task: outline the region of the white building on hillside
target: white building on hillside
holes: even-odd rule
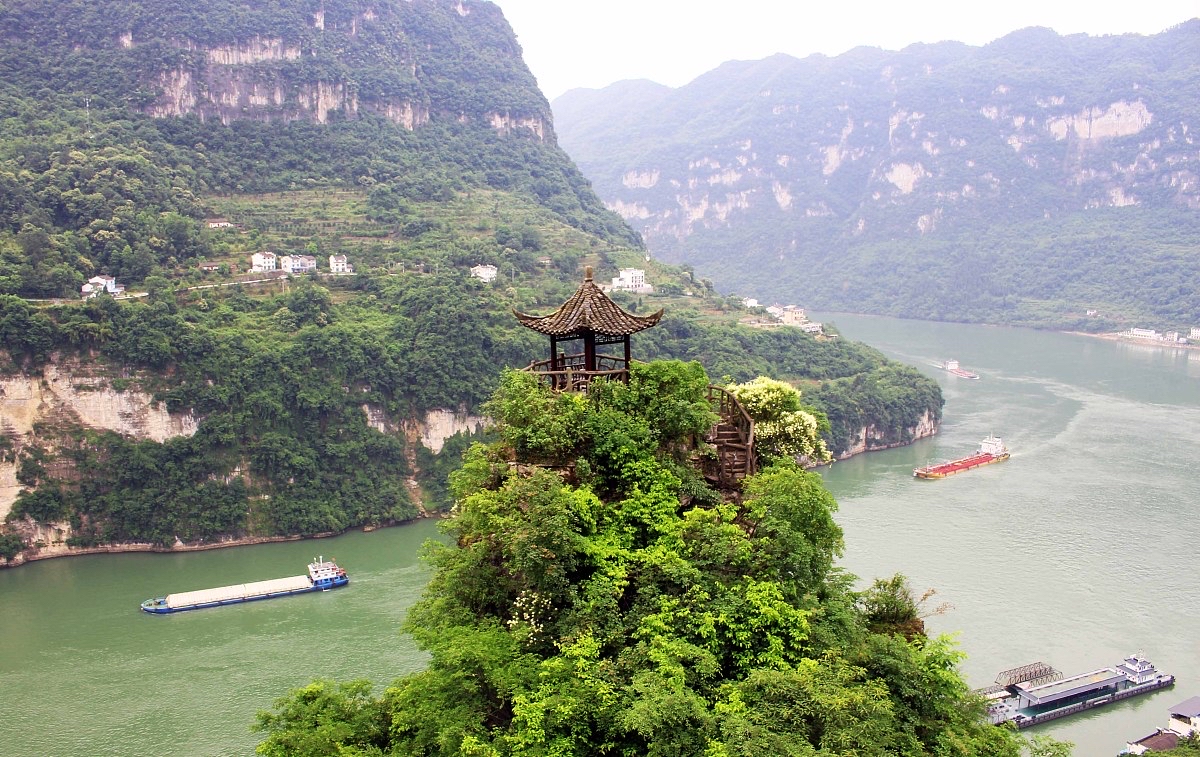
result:
[[[253,254],[251,258],[251,271],[256,272],[267,272],[277,270],[278,259],[274,252],[259,252]]]
[[[330,272],[336,274],[353,273],[354,268],[349,264],[346,255],[329,255],[329,262]]]
[[[81,294],[84,299],[89,299],[103,293],[105,293],[116,296],[124,293],[125,287],[116,283],[115,277],[98,275],[93,277],[81,287]]]
[[[305,255],[284,255],[279,260],[280,269],[285,272],[295,274],[305,273],[317,270],[317,264],[315,256]]]
[[[789,305],[784,307],[779,317],[782,323],[786,325],[797,326],[802,326],[809,322],[804,309],[793,305]]]
[[[645,273],[644,269],[626,268],[619,269],[619,276],[612,279],[611,289],[617,291],[628,291],[642,293],[648,293],[653,291],[653,287],[646,282]]]
[[[494,281],[498,274],[498,268],[490,264],[482,264],[471,267],[470,271],[471,275],[480,279],[486,283],[490,283]]]

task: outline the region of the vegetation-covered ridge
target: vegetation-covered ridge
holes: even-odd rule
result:
[[[92,428],[86,418],[55,416],[26,431],[0,433],[0,466],[11,466],[21,488],[0,543],[2,557],[42,541],[82,546],[145,542],[161,545],[332,531],[414,517],[419,510],[405,479],[419,477],[430,509],[447,506],[444,476],[468,442],[460,436],[436,456],[401,434],[432,408],[471,411],[495,388],[497,367],[527,365],[546,348],[512,321],[510,309],[548,312],[570,295],[585,260],[609,277],[621,266],[646,266],[660,287],[653,297],[625,296],[621,305],[634,310],[668,304],[669,317],[635,346],[635,356],[692,358],[732,382],[762,374],[797,381],[829,420],[828,447],[839,454],[861,427],[873,427],[882,443],[902,442],[923,419],[941,415],[937,384],[863,346],[736,328],[708,282],[646,260],[638,235],[603,205],[556,142],[544,102],[497,7],[472,0],[384,0],[372,3],[289,0],[259,4],[17,0],[0,5],[0,340],[7,372],[35,376],[60,359],[85,363],[115,391],[135,391],[195,420],[195,434],[159,443]],[[253,254],[311,257],[318,270],[299,279],[248,272]],[[99,275],[125,288],[125,298],[79,300],[82,284]],[[480,263],[495,266],[500,277],[489,287],[466,274]],[[355,274],[334,277],[327,259],[344,255]]]
[[[248,289],[239,286],[189,290],[165,288],[141,299],[119,301],[106,297],[40,308],[12,296],[0,296],[0,338],[9,359],[3,373],[39,375],[46,364],[71,358],[108,373],[114,390],[144,392],[173,412],[186,413],[197,421],[194,435],[157,442],[89,428],[86,418],[58,418],[24,435],[3,434],[5,464],[14,466],[22,491],[8,517],[12,529],[27,521],[71,524],[67,544],[78,546],[131,542],[202,543],[226,538],[322,533],[416,517],[417,512],[403,481],[419,474],[430,510],[447,506],[444,477],[467,443],[465,437],[454,439],[436,456],[395,431],[432,408],[476,409],[494,388],[497,367],[526,365],[546,348],[538,334],[518,327],[510,311],[548,309],[569,295],[575,273],[543,274],[525,286],[497,287],[453,270],[447,273],[405,273],[327,278],[328,288],[309,278]],[[808,388],[808,401],[829,420],[825,444],[839,454],[863,426],[873,426],[882,444],[905,440],[924,417],[940,417],[942,398],[936,383],[862,345],[839,340],[819,341],[796,330],[758,331],[732,325],[708,324],[697,312],[675,308],[660,326],[638,337],[635,354],[696,359],[730,381],[747,381],[759,372],[791,379]]]
[[[1199,166],[1191,135],[1200,127],[1200,18],[1152,35],[1061,36],[1046,28],[1023,29],[979,48],[954,42],[912,45],[899,51],[859,48],[836,57],[776,55],[762,60],[728,62],[677,90],[635,81],[566,93],[554,102],[557,133],[607,204],[620,210],[659,258],[690,263],[724,290],[765,301],[794,301],[812,309],[1100,331],[1139,326],[1184,330],[1200,325]]]
[[[427,670],[397,680],[377,695],[369,682],[314,682],[281,699],[258,719],[261,755],[707,755],[937,755],[1015,757],[1023,750],[1015,731],[985,724],[983,701],[971,694],[956,667],[961,655],[948,639],[925,636],[918,603],[900,575],[855,592],[853,578],[835,565],[844,548],[834,501],[818,477],[785,458],[767,458],[762,472],[744,481],[740,494],[712,490],[691,466],[696,437],[713,422],[705,393],[709,378],[697,364],[662,361],[634,367],[629,385],[598,383],[587,395],[553,394],[526,373],[507,373],[488,407],[497,424],[497,441],[473,447],[453,479],[457,504],[445,527],[450,541],[428,547],[436,573],[404,626],[432,656]],[[1060,745],[1038,743],[1034,754],[1049,754]]]
[[[545,103],[498,8],[487,2],[432,0],[359,3],[281,2],[246,7],[216,0],[185,4],[125,2],[69,3],[31,0],[0,5],[0,232],[0,292],[32,297],[76,296],[85,280],[102,273],[130,287],[158,274],[171,278],[223,252],[202,232],[201,219],[215,214],[216,195],[236,197],[285,190],[354,190],[363,195],[361,215],[370,226],[363,241],[390,242],[393,249],[436,227],[419,214],[419,207],[469,193],[489,196],[498,208],[513,204],[531,205],[545,218],[614,244],[637,247],[641,241],[618,217],[606,210],[556,142]],[[518,227],[471,252],[476,257],[531,247]],[[203,102],[239,102],[220,114],[204,112]],[[331,235],[324,252],[341,252],[342,235]],[[163,99],[184,104],[173,110],[152,107]],[[423,114],[415,120],[396,116],[397,110]],[[250,229],[271,219],[255,213]],[[179,92],[184,81],[197,91]]]

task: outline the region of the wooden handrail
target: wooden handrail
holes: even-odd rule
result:
[[[628,381],[628,367],[623,358],[600,354],[595,355],[596,370],[585,370],[585,357],[583,353],[568,355],[561,355],[555,360],[548,359],[533,362],[524,369],[535,374],[547,382],[552,390],[558,391],[579,392],[586,391],[589,382],[596,378],[614,378],[624,382]]]
[[[758,471],[758,461],[754,450],[755,438],[754,421],[734,395],[721,386],[709,385],[707,392],[707,398],[717,411],[720,417],[719,425],[712,430],[712,442],[718,446],[718,459],[705,464],[705,473],[727,484],[736,484],[738,477],[726,468],[725,461],[722,457],[721,447],[741,449],[746,453],[745,468],[745,475],[752,475]],[[721,424],[730,426],[737,431],[739,440],[735,443],[722,443],[716,437],[717,430]]]

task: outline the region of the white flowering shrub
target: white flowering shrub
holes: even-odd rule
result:
[[[509,629],[516,634],[523,637],[527,645],[535,645],[543,641],[544,625],[551,609],[551,603],[549,599],[544,597],[535,591],[526,589],[520,592],[513,604],[512,616],[506,623]]]
[[[821,435],[823,420],[802,405],[800,391],[788,383],[764,377],[759,377],[751,381],[726,387],[743,406],[755,423],[755,444],[758,455],[767,461],[780,458],[802,458],[811,462],[828,462],[831,456]]]

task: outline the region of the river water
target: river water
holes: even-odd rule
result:
[[[926,620],[930,631],[955,634],[967,658],[961,666],[971,686],[989,685],[999,671],[1042,660],[1069,676],[1113,664],[1137,651],[1177,678],[1176,687],[1038,727],[1032,731],[1075,742],[1078,757],[1114,756],[1126,743],[1167,725],[1167,708],[1200,692],[1200,529],[1196,529],[1200,484],[1200,351],[1144,346],[1077,335],[835,314],[816,314],[812,317],[836,324],[846,337],[870,344],[894,358],[919,367],[940,382],[947,400],[940,434],[906,447],[836,462],[823,476],[840,503],[838,519],[846,534],[845,568],[865,579],[903,572],[917,590],[936,588],[930,607],[948,601],[954,609]],[[964,456],[989,432],[1001,436],[1012,451],[1011,460],[940,480],[914,480],[910,470],[927,462]],[[952,357],[982,378],[960,379],[930,365]]]
[[[1042,660],[1069,674],[1111,665],[1135,650],[1178,678],[1177,687],[1040,727],[1040,732],[1075,742],[1077,757],[1116,755],[1125,742],[1166,724],[1168,707],[1200,692],[1200,572],[1196,524],[1200,486],[1200,352],[1153,348],[1056,333],[818,313],[845,334],[926,371],[941,383],[947,399],[942,432],[908,447],[860,456],[821,472],[838,500],[848,548],[841,564],[864,580],[902,571],[917,590],[937,588],[931,606],[948,601],[954,608],[926,620],[932,632],[955,634],[966,657],[962,668],[972,686],[985,686],[1003,669]],[[173,555],[127,554],[48,560],[0,572],[0,753],[10,757],[121,755],[251,755],[259,737],[249,731],[254,715],[288,690],[317,678],[367,678],[381,685],[422,666],[426,659],[397,628],[429,575],[416,556],[423,541],[438,536],[435,522],[323,539]],[[351,571],[351,586],[331,592],[168,616],[150,616],[137,610],[140,600],[165,593],[302,573],[308,560],[320,553],[335,557]],[[912,467],[969,452],[991,431],[1013,448],[1012,460],[939,481],[913,480]],[[982,376],[976,381],[956,378],[930,365],[952,357]]]

